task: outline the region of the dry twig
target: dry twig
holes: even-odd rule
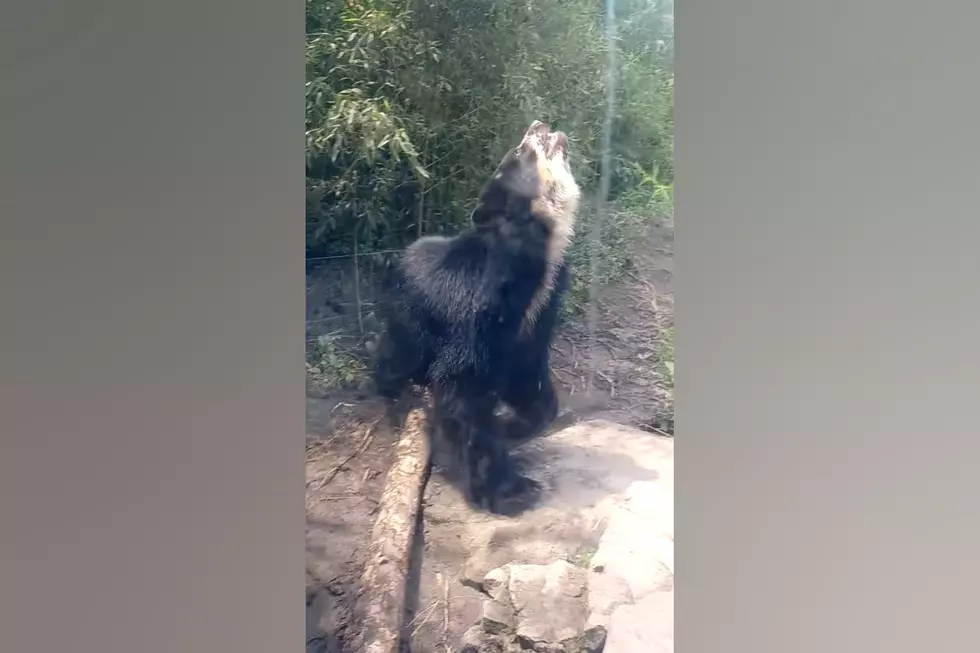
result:
[[[449,636],[450,596],[449,582],[447,578],[443,578],[443,592],[444,622],[442,643],[444,648],[448,651],[449,650],[448,643]]]
[[[605,380],[610,386],[610,398],[615,397],[615,384],[613,380],[609,376],[602,372],[596,369],[596,374]]]
[[[649,424],[645,424],[641,425],[642,429],[664,437],[670,438],[674,437],[668,433],[660,429]]]
[[[371,442],[373,438],[375,428],[381,419],[374,421],[368,428],[360,444],[356,450],[349,455],[340,463],[335,467],[313,487],[309,488],[309,491],[313,492],[321,489],[332,481],[342,468],[357,456],[364,452]]]
[[[425,610],[417,615],[410,623],[410,625],[415,625],[419,618],[424,617],[422,621],[416,625],[412,632],[412,638],[421,630],[421,628],[427,624],[437,608],[443,603],[440,599],[434,602]]]
[[[339,437],[339,434],[330,437],[325,440],[314,440],[310,441],[306,448],[308,456],[324,449],[335,440]]]

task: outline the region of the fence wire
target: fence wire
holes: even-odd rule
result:
[[[381,275],[383,271],[383,262],[379,257],[401,253],[405,249],[385,249],[349,254],[306,257],[306,341],[308,347],[327,338],[346,347],[355,348],[376,331],[379,325],[379,319],[376,313],[380,303],[379,298]]]

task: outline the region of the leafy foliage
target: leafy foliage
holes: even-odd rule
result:
[[[322,256],[402,247],[423,233],[452,233],[468,223],[476,194],[507,147],[532,119],[544,119],[569,133],[577,175],[587,193],[595,188],[603,117],[608,43],[602,0],[307,0],[306,93],[307,245],[310,255]],[[612,191],[618,211],[645,207],[673,183],[673,8],[671,0],[620,0],[617,4],[617,113],[613,118]],[[656,180],[645,185],[640,171]]]
[[[350,348],[342,345],[339,338],[336,334],[319,336],[308,348],[306,363],[306,373],[308,384],[312,389],[323,391],[345,386],[355,385],[364,378],[365,370],[364,362],[352,352]]]

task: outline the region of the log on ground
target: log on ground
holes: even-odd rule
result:
[[[417,408],[409,412],[403,424],[399,441],[395,447],[393,459],[381,497],[367,558],[363,570],[357,607],[362,620],[356,650],[365,653],[398,653],[405,614],[406,593],[412,558],[412,550],[423,494],[429,471],[429,444],[426,431],[427,423],[424,409]]]

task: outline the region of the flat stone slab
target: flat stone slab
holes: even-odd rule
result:
[[[604,653],[673,653],[673,639],[674,617],[673,590],[652,592],[635,604],[619,606],[613,613],[610,619]]]
[[[601,537],[597,551],[592,560],[592,567],[626,579],[635,601],[651,593],[672,584],[673,570],[673,489],[658,482],[639,481],[632,484],[624,494],[624,501],[612,508],[607,527]]]
[[[597,625],[607,626],[613,611],[620,606],[635,603],[629,584],[623,577],[611,572],[602,572],[590,571],[588,579],[588,605],[590,614],[587,623],[589,627]]]

